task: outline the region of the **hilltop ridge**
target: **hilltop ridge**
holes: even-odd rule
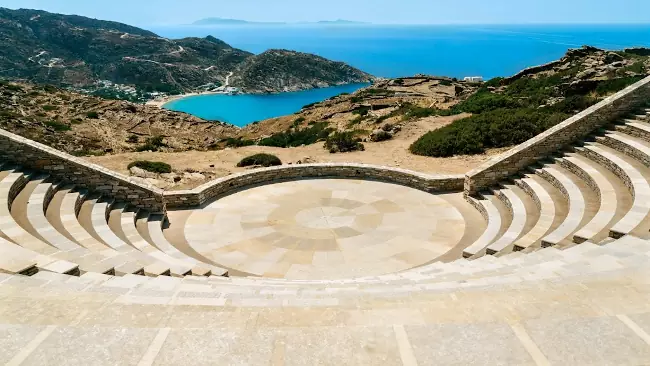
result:
[[[255,80],[248,80],[245,74],[234,78],[231,86],[240,88],[245,92],[277,92],[285,89],[298,90],[316,85],[324,86],[337,85],[346,82],[368,82],[371,76],[349,66],[341,69],[341,74],[331,74],[330,61],[314,55],[285,53],[285,62],[292,63],[295,73],[278,84],[273,64],[259,64],[278,60],[264,57],[256,57],[251,53],[234,47],[214,37],[198,38],[166,39],[146,30],[116,22],[99,20],[73,15],[65,15],[25,9],[15,10],[0,8],[0,34],[7,35],[0,38],[0,48],[6,51],[0,59],[0,78],[51,84],[76,88],[82,91],[94,91],[102,87],[114,87],[106,82],[134,87],[139,92],[161,92],[173,94],[207,90],[221,86],[229,74],[244,70],[253,65],[259,69],[268,70],[266,74],[255,74]],[[256,83],[264,84],[264,88],[251,88]],[[311,69],[307,70],[303,65],[307,60]],[[295,56],[301,60],[286,60]],[[327,79],[318,79],[326,74]]]

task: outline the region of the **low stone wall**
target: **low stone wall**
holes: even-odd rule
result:
[[[18,164],[26,168],[46,172],[55,179],[59,180],[129,203],[140,208],[155,212],[164,212],[163,191],[153,186],[143,184],[132,179],[102,167],[44,145],[0,129],[0,161],[6,161]]]
[[[164,198],[168,208],[185,208],[196,207],[243,188],[282,181],[295,180],[306,178],[343,178],[373,180],[398,184],[429,192],[459,191],[463,189],[463,175],[452,176],[430,175],[402,169],[361,164],[331,164],[310,164],[274,167],[254,170],[229,176],[207,183],[192,190],[168,192],[164,192]]]
[[[597,104],[557,125],[533,138],[494,158],[483,165],[469,172],[466,177],[464,191],[466,195],[474,194],[519,171],[525,167],[587,136],[597,129],[620,118],[636,109],[650,100],[650,77],[648,77],[605,99]]]

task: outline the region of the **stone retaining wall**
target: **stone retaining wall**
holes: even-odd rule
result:
[[[545,158],[564,147],[584,138],[597,129],[620,118],[636,109],[650,100],[650,77],[648,77],[605,99],[599,103],[557,125],[533,138],[494,158],[466,175],[464,190],[466,195],[475,194],[480,191],[515,173],[537,161]]]
[[[402,169],[361,164],[341,163],[329,163],[327,164],[310,164],[274,167],[254,170],[225,177],[205,184],[192,190],[167,192],[164,193],[164,198],[168,208],[186,208],[199,206],[242,188],[282,181],[310,178],[344,178],[373,180],[398,184],[429,192],[459,191],[463,189],[463,175],[452,176],[430,175]]]
[[[44,145],[0,129],[0,161],[7,161],[18,164],[26,168],[46,172],[56,179],[126,202],[143,209],[153,212],[164,212],[163,191],[153,186],[143,184],[120,174]]]

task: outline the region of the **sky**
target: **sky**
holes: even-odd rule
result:
[[[334,0],[320,1],[298,0],[111,0],[107,1],[89,0],[0,0],[0,7],[39,9],[67,14],[76,14],[101,19],[118,21],[138,26],[187,24],[200,19],[210,17],[232,18],[253,21],[271,21],[294,22],[342,19],[383,24],[505,24],[540,23],[650,23],[650,0],[436,0]]]

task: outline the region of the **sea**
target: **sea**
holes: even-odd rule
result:
[[[617,50],[629,47],[650,47],[650,24],[628,24],[624,25],[496,25],[386,26],[373,25],[329,26],[316,25],[212,26],[161,26],[148,28],[160,35],[169,38],[214,36],[238,48],[257,54],[272,48],[288,49],[316,54],[330,59],[344,62],[379,77],[396,77],[423,74],[454,77],[481,76],[486,79],[511,75],[527,67],[542,64],[560,58],[568,49],[589,45],[612,50]],[[208,95],[183,98],[164,105],[169,109],[186,112],[207,119],[220,120],[241,126],[264,119],[294,113],[304,105],[323,100],[340,93],[354,91],[364,85],[348,85],[300,92],[271,95]]]

